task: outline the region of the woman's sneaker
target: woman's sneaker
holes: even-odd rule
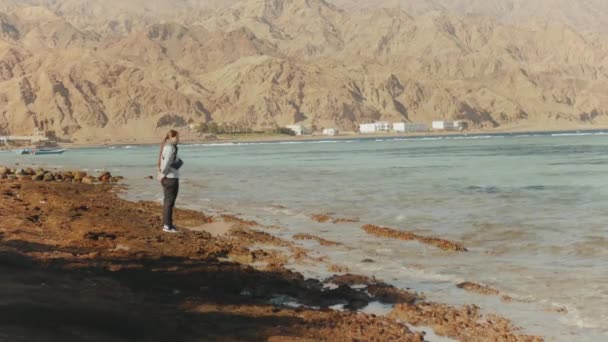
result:
[[[163,226],[163,231],[169,233],[178,233],[179,231],[174,227]]]

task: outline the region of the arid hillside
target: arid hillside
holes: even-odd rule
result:
[[[372,1],[366,0],[332,0],[332,2],[348,10],[367,10],[380,7],[391,8],[401,8],[416,16],[433,11],[446,11],[461,15],[467,15],[488,16],[502,21],[506,23],[520,24],[535,21],[555,21],[563,23],[584,31],[608,32],[608,2],[601,0],[570,1],[566,0],[376,0]]]
[[[358,124],[379,119],[428,123],[434,119],[466,119],[477,129],[540,129],[608,127],[608,36],[601,33],[606,25],[596,22],[601,27],[584,27],[569,20],[575,13],[604,14],[605,3],[590,1],[536,9],[547,14],[544,20],[528,20],[519,14],[524,2],[512,0],[506,9],[484,6],[485,2],[475,3],[474,17],[461,10],[472,1],[454,1],[450,8],[446,1],[424,2],[437,5],[427,9],[411,5],[423,2],[386,1],[387,7],[399,3],[399,8],[370,7],[358,0],[325,0],[153,1],[0,0],[0,134],[27,134],[36,127],[56,131],[57,135],[79,141],[111,141],[127,136],[152,136],[172,126],[181,127],[193,123],[228,123],[260,129],[299,123],[320,129],[329,126],[353,131]],[[569,16],[553,15],[558,9]],[[580,24],[588,20],[581,14]]]

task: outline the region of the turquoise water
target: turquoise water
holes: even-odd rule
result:
[[[426,292],[428,299],[456,304],[476,303],[488,312],[497,312],[512,319],[527,332],[543,334],[553,340],[603,341],[608,339],[608,158],[608,136],[602,133],[487,136],[439,138],[349,140],[314,142],[181,146],[180,153],[185,162],[179,205],[214,213],[229,212],[282,228],[271,232],[286,238],[300,232],[308,232],[344,243],[353,249],[316,247],[313,243],[304,245],[354,272],[374,275],[396,285]],[[126,147],[70,150],[63,156],[19,156],[0,152],[0,164],[18,163],[109,170],[127,177],[130,188],[129,198],[160,200],[161,193],[156,181],[143,180],[146,175],[154,175],[157,147]],[[471,251],[460,254],[450,254],[412,242],[392,241],[368,236],[361,229],[361,224],[320,224],[309,219],[310,214],[326,213],[341,217],[359,217],[361,222],[388,226],[461,241]],[[488,284],[513,297],[513,303],[502,303],[500,299],[467,293],[454,286],[464,280]],[[327,274],[324,269],[310,265],[301,271],[321,277]],[[364,258],[372,258],[375,263],[361,263]],[[556,313],[562,307],[568,313]]]

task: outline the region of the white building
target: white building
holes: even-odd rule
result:
[[[387,122],[376,122],[374,123],[360,124],[360,130],[359,128],[360,133],[365,134],[371,134],[385,132],[389,132],[390,128],[390,124]]]
[[[325,128],[323,131],[323,135],[328,136],[334,136],[338,134],[338,133],[337,129],[333,128]]]
[[[45,130],[40,129],[36,127],[35,129],[34,127],[33,136],[36,137],[45,137],[46,135],[46,134]]]
[[[424,132],[428,131],[428,127],[426,124],[422,123],[411,123],[400,122],[396,123],[393,123],[393,131],[396,132],[400,133],[411,132]]]
[[[365,134],[376,133],[376,128],[375,124],[371,123],[366,123],[368,124],[362,124],[358,125],[361,127],[359,129],[360,133]]]
[[[450,121],[433,121],[432,124],[432,128],[435,130],[443,130],[448,131],[453,130],[455,129],[454,122]]]
[[[463,120],[457,120],[459,121],[454,121],[454,129],[457,130],[461,131],[467,129],[468,129],[468,122]]]
[[[310,132],[309,130],[301,125],[287,125],[286,128],[292,130],[295,134],[296,136],[300,136],[304,134],[309,134]]]

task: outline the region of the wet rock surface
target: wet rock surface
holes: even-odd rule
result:
[[[321,214],[314,214],[310,216],[312,220],[313,220],[320,223],[328,223],[333,221],[333,218],[327,215]]]
[[[340,243],[328,240],[309,234],[297,234],[292,237],[296,240],[312,240],[317,241],[320,245],[325,246],[337,246],[341,245]]]
[[[464,283],[457,284],[457,287],[465,290],[471,292],[473,292],[486,295],[500,295],[500,291],[496,289],[490,287],[486,285],[479,284],[471,282],[462,282]]]
[[[479,342],[492,341],[519,342],[535,342],[544,341],[541,337],[519,334],[510,321],[495,315],[489,315],[483,316],[480,312],[480,308],[474,305],[469,305],[457,308],[442,304],[423,302],[415,305],[407,304],[397,304],[388,317],[406,321],[411,324],[431,327],[437,335],[449,337],[463,341]]]
[[[467,281],[468,282],[463,282],[456,285],[457,287],[469,292],[471,292],[484,295],[488,295],[499,296],[503,302],[511,302],[514,300],[508,295],[504,294],[499,290],[486,285],[476,283]]]
[[[329,215],[323,214],[312,214],[314,215],[310,215],[310,218],[315,221],[321,223],[332,223],[336,224],[343,223],[355,223],[359,222],[359,218],[335,218]]]
[[[357,287],[364,290],[371,295],[374,299],[383,303],[391,304],[398,303],[408,303],[412,304],[419,300],[421,300],[425,297],[417,293],[406,290],[399,289],[380,280],[360,275],[352,274],[345,274],[341,275],[335,275],[329,278],[324,281],[325,284],[334,284],[338,286],[342,286]]]
[[[402,240],[409,241],[417,241],[421,243],[433,246],[447,251],[466,252],[467,250],[463,245],[457,242],[439,238],[423,236],[409,232],[383,227],[368,224],[363,226],[363,230],[367,232],[368,234],[380,237]]]

